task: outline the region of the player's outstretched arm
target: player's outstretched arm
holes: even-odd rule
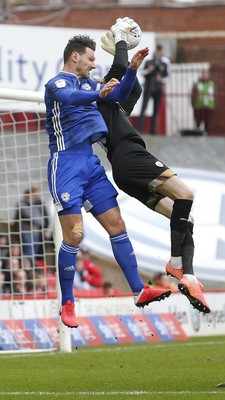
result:
[[[115,38],[110,30],[105,36],[101,38],[102,40],[102,48],[106,51],[114,55],[113,63],[110,69],[103,79],[104,82],[108,82],[112,77],[117,78],[120,82],[123,77],[126,71],[128,64],[128,54],[127,43],[123,40],[118,41],[115,45]],[[130,115],[134,107],[141,95],[142,89],[137,77],[134,84],[134,85],[130,94],[128,98],[124,100],[120,101],[123,108],[127,115]],[[131,26],[134,21],[126,17],[122,19],[129,22]],[[118,25],[119,20],[117,20]]]

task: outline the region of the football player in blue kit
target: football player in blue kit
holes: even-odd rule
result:
[[[147,48],[138,51],[133,57],[121,83],[115,79],[111,79],[107,84],[102,85],[90,79],[90,71],[95,68],[95,43],[88,35],[78,35],[69,40],[64,50],[64,65],[63,70],[46,84],[45,96],[46,112],[46,130],[49,136],[50,159],[48,166],[48,179],[50,192],[61,223],[63,239],[59,252],[58,258],[59,278],[62,296],[61,318],[63,323],[69,327],[78,327],[78,322],[75,312],[73,292],[73,282],[76,269],[76,257],[82,237],[83,230],[81,210],[82,206],[93,215],[108,233],[114,256],[121,268],[134,296],[135,306],[142,307],[153,301],[158,301],[167,297],[171,294],[171,290],[154,289],[143,283],[138,272],[137,261],[120,212],[116,198],[118,193],[107,177],[104,168],[100,165],[100,161],[97,156],[93,154],[92,143],[102,139],[108,135],[108,129],[97,107],[96,101],[121,101],[129,95],[136,78],[136,71],[148,53]],[[126,29],[130,29],[129,25],[118,29],[117,36],[124,36]]]

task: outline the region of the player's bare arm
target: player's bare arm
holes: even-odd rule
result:
[[[138,69],[142,63],[144,59],[148,56],[149,52],[149,48],[147,46],[146,48],[139,50],[135,53],[131,60],[129,67],[131,69]]]

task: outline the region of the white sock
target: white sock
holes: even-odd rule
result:
[[[189,274],[185,274],[182,276],[186,278],[193,283],[196,283],[197,285],[198,281],[197,278],[193,275]]]
[[[172,257],[171,255],[170,262],[173,268],[177,269],[181,269],[182,267],[182,258],[181,256],[177,257]]]

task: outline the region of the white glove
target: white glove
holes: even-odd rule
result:
[[[102,49],[109,53],[113,55],[115,55],[115,41],[113,35],[111,31],[108,31],[105,36],[102,36],[101,39],[102,44],[101,45]]]
[[[136,24],[133,19],[130,19],[129,17],[125,17],[121,20],[124,22],[128,23],[131,27],[132,28],[136,26]],[[121,18],[117,19],[120,20],[120,19]]]
[[[127,42],[126,35],[127,37],[127,33],[129,33],[131,29],[133,29],[136,25],[133,20],[128,17],[124,17],[123,19],[119,18],[116,21],[116,22],[110,29],[115,39],[115,44],[120,41],[123,40]]]
[[[116,20],[116,24],[127,24],[131,26],[129,27],[134,27],[136,25],[133,19],[132,19],[128,17],[123,17],[125,18],[119,18]]]

